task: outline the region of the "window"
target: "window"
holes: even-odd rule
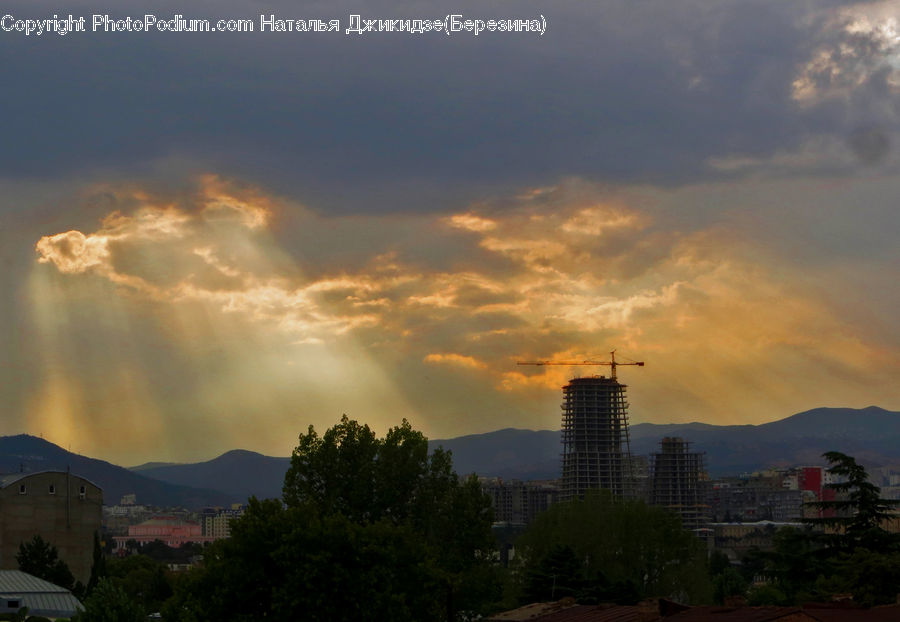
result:
[[[18,610],[20,607],[20,601],[18,600],[6,600],[7,608],[12,609]]]
[[[21,484],[19,488],[19,494],[23,495],[27,492],[25,484]]]
[[[83,500],[86,496],[86,487],[87,486],[81,485],[79,491],[79,497]]]
[[[49,487],[49,494],[54,495],[56,491],[55,486],[54,484],[50,484]]]

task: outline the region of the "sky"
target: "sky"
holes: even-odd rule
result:
[[[322,432],[347,414],[382,433],[405,418],[432,439],[507,428],[559,429],[561,386],[574,375],[609,374],[608,367],[519,366],[521,360],[610,360],[646,362],[617,370],[628,389],[631,422],[757,424],[820,406],[900,408],[900,210],[900,2],[744,0],[361,2],[44,2],[7,2],[0,32],[0,398],[3,434],[34,433],[73,451],[128,465],[150,460],[197,461],[237,448],[287,456],[310,424]],[[353,14],[363,19],[531,20],[541,31],[348,32]],[[93,16],[247,20],[255,32],[92,31]],[[260,18],[339,20],[337,32],[260,32]],[[28,34],[15,25],[54,17],[85,17],[86,32]]]

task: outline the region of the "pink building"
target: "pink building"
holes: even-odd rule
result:
[[[158,540],[173,548],[177,548],[189,542],[202,544],[208,542],[212,542],[215,538],[202,535],[202,527],[199,523],[178,519],[172,516],[156,516],[137,525],[128,526],[128,536],[116,536],[114,539],[116,543],[116,551],[124,552],[126,543],[131,540],[143,545]]]

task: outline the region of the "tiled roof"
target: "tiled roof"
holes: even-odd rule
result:
[[[489,618],[489,622],[523,622],[527,621],[542,622],[638,622],[643,619],[639,615],[641,608],[634,606],[596,605],[577,605],[560,602],[558,603],[537,603],[499,614]],[[655,614],[652,619],[659,619]]]
[[[811,607],[804,610],[820,622],[897,622],[900,618],[900,605],[877,606],[870,609],[834,608],[817,608]]]

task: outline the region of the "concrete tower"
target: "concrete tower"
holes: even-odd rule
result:
[[[562,443],[563,447],[561,498],[565,500],[582,497],[588,489],[608,489],[616,498],[631,497],[630,450],[625,385],[621,384],[614,378],[595,376],[572,379],[563,389]]]
[[[665,437],[660,444],[660,452],[651,455],[651,504],[664,507],[679,515],[685,528],[696,533],[703,529],[708,521],[707,510],[702,489],[702,478],[705,472],[703,452],[690,452],[689,443],[679,437]]]

